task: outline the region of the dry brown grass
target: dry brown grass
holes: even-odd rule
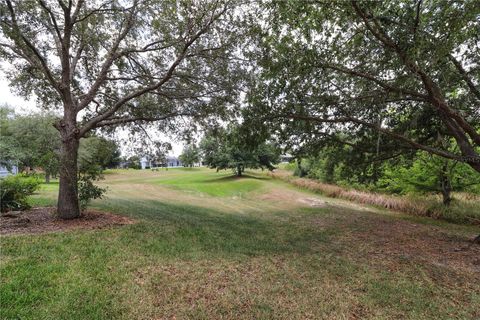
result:
[[[331,276],[328,269],[317,270],[305,269],[305,265],[317,263],[304,256],[292,254],[285,256],[253,257],[243,261],[220,259],[199,260],[193,261],[160,262],[137,272],[135,285],[141,287],[144,301],[148,301],[151,307],[140,311],[141,315],[134,310],[132,317],[142,319],[304,319],[343,319],[352,318],[359,313],[358,306],[362,307],[364,313],[375,314],[368,306],[362,305],[359,298],[352,293],[348,283]],[[335,309],[330,306],[332,301],[336,301]]]

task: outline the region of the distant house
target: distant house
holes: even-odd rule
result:
[[[9,175],[14,175],[18,174],[18,167],[16,166],[11,166],[11,168],[10,169],[5,166],[1,165],[0,166],[0,178],[5,177]]]
[[[151,162],[147,157],[143,157],[140,159],[140,163],[141,169],[146,169],[151,167]]]
[[[169,156],[164,159],[164,162],[157,161],[148,159],[148,157],[143,156],[140,160],[141,169],[146,169],[160,167],[181,167],[184,165],[183,164],[179,158],[173,156]]]
[[[166,158],[166,166],[169,167],[179,167],[183,166],[183,164],[179,158],[171,156],[170,156]]]
[[[123,169],[128,168],[129,166],[129,162],[127,161],[120,161],[118,164],[118,168]]]

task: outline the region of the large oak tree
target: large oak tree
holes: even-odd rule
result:
[[[167,122],[182,116],[198,118],[222,111],[235,97],[235,84],[241,73],[232,71],[240,65],[231,59],[232,52],[234,20],[239,15],[232,10],[233,3],[225,0],[186,1],[176,0],[128,0],[124,1],[110,0],[31,0],[17,1],[5,0],[0,5],[1,20],[0,47],[0,57],[11,65],[7,70],[12,85],[23,95],[35,93],[38,101],[46,108],[61,110],[63,116],[54,123],[62,138],[58,215],[63,218],[74,218],[80,215],[77,191],[77,163],[79,140],[94,129],[141,122],[156,121]]]
[[[250,119],[269,123],[268,127],[281,136],[284,142],[298,148],[330,140],[356,146],[361,152],[367,137],[372,143],[370,149],[381,151],[387,143],[391,153],[409,149],[421,150],[449,159],[466,163],[480,173],[480,7],[476,0],[462,1],[309,1],[268,1],[264,8],[267,13],[257,28],[259,36],[258,57],[260,72],[256,86],[250,95]],[[443,141],[453,141],[456,146],[452,149]]]

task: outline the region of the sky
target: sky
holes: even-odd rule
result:
[[[0,71],[0,105],[7,104],[15,108],[15,112],[23,114],[33,111],[40,111],[35,106],[35,102],[33,99],[27,100],[22,97],[16,95],[11,91],[13,91],[9,86],[8,80],[7,80],[3,71]]]
[[[10,106],[14,107],[16,114],[27,114],[33,112],[37,112],[42,111],[36,107],[36,103],[34,98],[28,99],[28,100],[23,97],[19,96],[15,94],[13,89],[10,87],[4,71],[0,69],[0,105],[7,104]],[[172,146],[172,150],[169,155],[178,156],[181,154],[184,144],[182,141],[176,141],[168,137],[164,137],[160,139],[168,143],[169,141]],[[118,138],[121,146],[122,155],[128,155],[127,152],[128,147],[124,143],[127,136],[127,132],[119,132],[116,138]],[[153,133],[152,136],[158,136],[158,134]]]

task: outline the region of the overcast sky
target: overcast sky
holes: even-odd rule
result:
[[[16,112],[21,113],[26,113],[34,110],[38,111],[35,106],[35,102],[32,100],[26,100],[23,98],[14,94],[12,89],[11,89],[3,71],[0,70],[0,104],[7,104],[11,106],[15,107]]]

